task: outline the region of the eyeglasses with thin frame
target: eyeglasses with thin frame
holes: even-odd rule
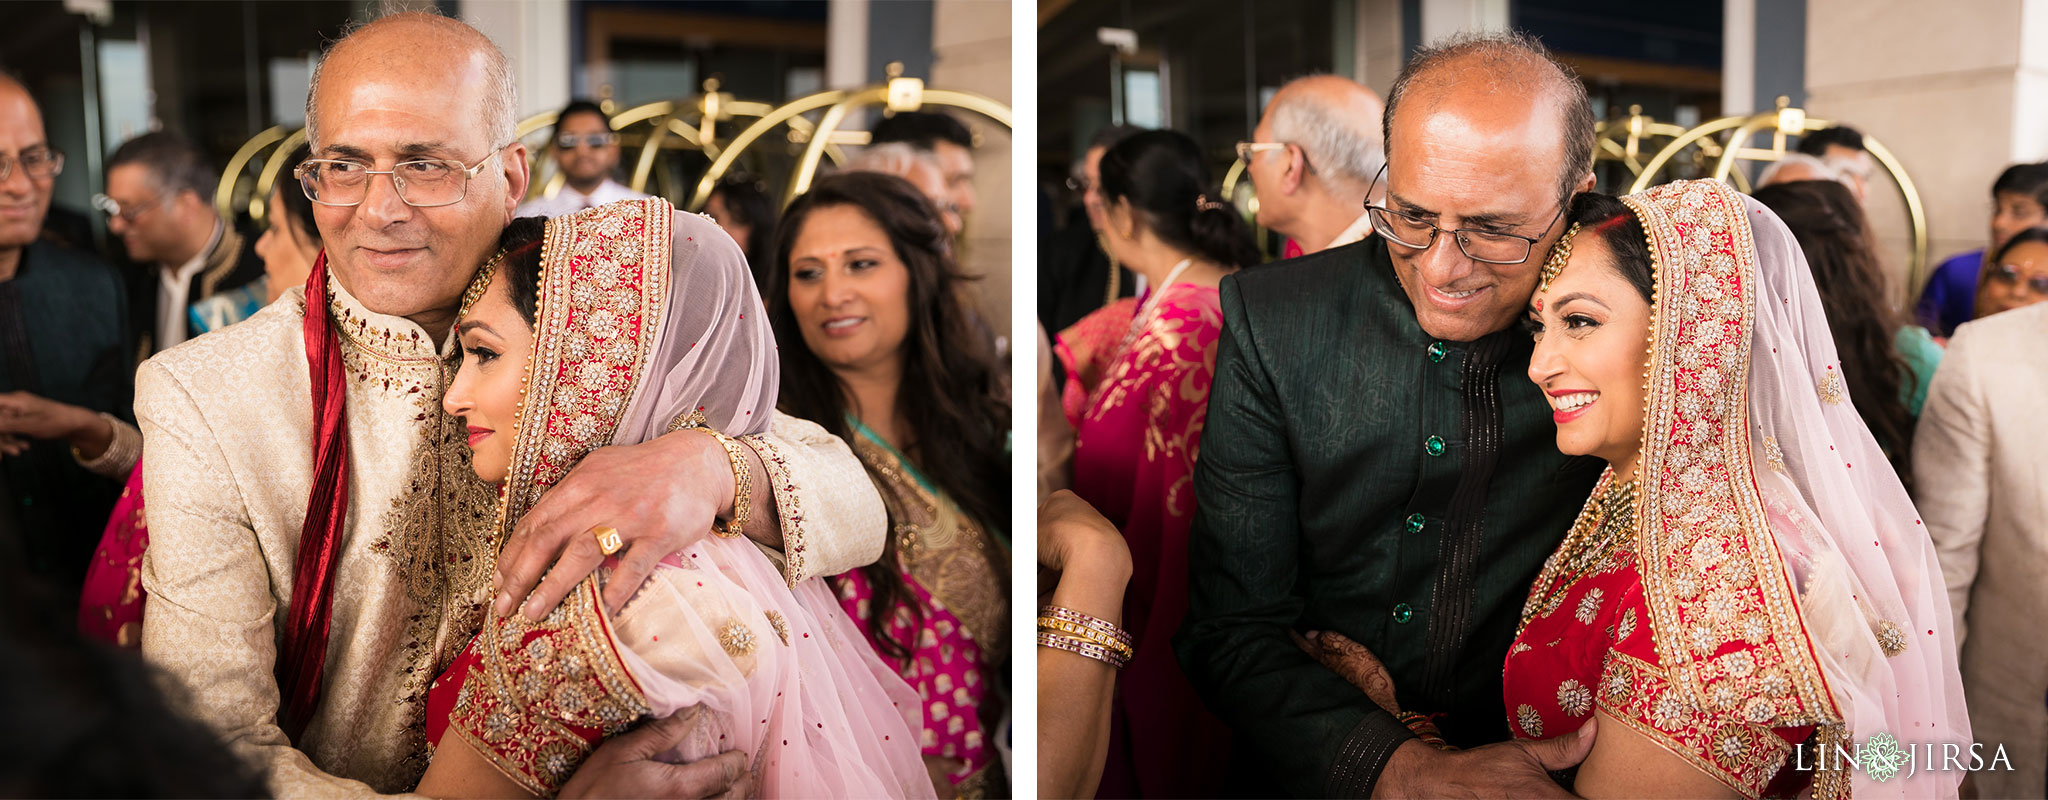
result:
[[[2048,296],[2048,274],[2033,274],[2022,280],[2022,271],[2018,266],[2010,264],[1996,264],[1986,274],[1986,279],[2009,285],[2024,284],[2033,294]]]
[[[1235,144],[1235,152],[1239,160],[1249,163],[1258,153],[1267,151],[1284,149],[1288,146],[1286,143],[1270,142],[1241,141]]]
[[[0,154],[0,183],[11,179],[14,170],[18,164],[25,174],[32,179],[45,180],[52,178],[61,173],[63,162],[63,153],[46,146],[30,147],[14,155]]]
[[[390,170],[375,170],[361,161],[341,159],[309,159],[296,166],[294,173],[308,199],[322,205],[338,207],[358,206],[366,197],[369,185],[374,175],[390,175],[402,203],[415,207],[438,207],[456,204],[465,199],[468,184],[492,158],[499,156],[510,142],[498,146],[472,166],[448,159],[424,159],[399,162]]]
[[[599,148],[616,144],[619,140],[617,133],[596,133],[583,135],[569,134],[558,135],[554,140],[555,146],[561,150],[569,150],[574,149],[580,145],[592,148]]]
[[[1085,195],[1094,187],[1092,183],[1086,176],[1072,176],[1065,179],[1065,185],[1075,193]]]
[[[1450,233],[1463,254],[1474,261],[1492,264],[1508,265],[1524,263],[1528,260],[1536,242],[1556,224],[1565,211],[1565,205],[1560,202],[1558,210],[1535,237],[1484,229],[1443,229],[1423,219],[1367,201],[1366,208],[1375,231],[1391,242],[1416,251],[1423,251],[1431,247],[1440,233]],[[1367,194],[1370,198],[1388,167],[1383,164]]]
[[[124,204],[108,195],[102,193],[93,195],[91,202],[94,207],[112,218],[117,218],[131,225],[144,214],[165,204],[166,198],[161,196],[133,204]]]

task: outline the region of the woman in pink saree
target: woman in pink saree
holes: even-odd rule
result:
[[[645,586],[616,612],[603,606],[600,569],[542,621],[494,617],[429,692],[428,735],[437,753],[418,790],[435,796],[552,796],[598,742],[644,718],[696,714],[690,733],[661,760],[693,761],[735,749],[745,751],[757,791],[769,797],[932,797],[915,741],[917,697],[866,645],[820,580],[789,586],[767,554],[734,531],[717,533],[666,557]],[[702,217],[678,213],[658,198],[622,202],[551,220],[521,219],[507,229],[497,263],[479,272],[457,324],[465,359],[443,405],[467,423],[478,475],[501,484],[500,536],[584,455],[599,446],[641,442],[684,428],[702,429],[732,450],[731,438],[766,431],[779,387],[775,344],[745,262],[730,238]]]
[[[1205,195],[1206,176],[1199,147],[1183,133],[1155,130],[1127,138],[1103,154],[1100,187],[1109,223],[1102,235],[1113,256],[1147,279],[1148,291],[1098,310],[1060,334],[1056,350],[1068,373],[1062,404],[1074,429],[1073,490],[1123,531],[1134,566],[1122,618],[1138,647],[1121,675],[1100,796],[1190,796],[1215,791],[1228,748],[1228,730],[1206,710],[1183,676],[1169,641],[1187,612],[1187,537],[1194,507],[1191,478],[1200,440],[1222,321],[1217,285],[1222,277],[1259,257],[1237,212]]]

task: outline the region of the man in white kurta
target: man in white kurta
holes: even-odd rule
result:
[[[440,411],[441,398],[460,361],[450,323],[463,286],[481,261],[463,249],[489,251],[527,180],[522,148],[514,143],[473,162],[502,170],[473,177],[459,203],[416,205],[392,184],[380,184],[358,202],[315,208],[328,250],[330,309],[344,375],[349,475],[319,703],[296,741],[279,727],[279,659],[313,476],[314,419],[304,330],[306,292],[297,288],[243,323],[175,347],[144,364],[138,375],[136,410],[149,449],[144,468],[151,539],[141,577],[152,598],[144,624],[143,653],[184,699],[183,707],[265,771],[277,795],[325,797],[409,791],[432,757],[423,735],[427,688],[478,629],[496,570],[495,493],[471,472],[463,422]],[[349,156],[386,170],[416,147],[479,150],[495,140],[482,87],[505,86],[503,57],[478,33],[452,20],[411,13],[372,23],[335,46],[315,80],[316,157]],[[786,578],[794,582],[872,562],[880,553],[887,517],[864,471],[845,445],[805,422],[780,417],[769,433],[746,441],[760,461],[754,484],[769,488],[753,519],[774,509]],[[734,475],[720,464],[717,474],[649,469],[646,482],[614,487],[596,503],[626,519],[638,500],[734,492]],[[660,526],[619,523],[629,542],[675,543]],[[413,244],[397,266],[359,250]],[[341,51],[358,37],[377,42]],[[373,309],[409,305],[401,314]]]

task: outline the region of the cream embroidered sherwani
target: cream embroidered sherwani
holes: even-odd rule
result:
[[[2048,706],[2048,640],[2030,630],[2048,614],[2048,586],[2041,578],[2048,560],[2048,401],[2048,304],[2038,304],[1993,315],[1959,326],[1931,382],[1914,439],[1915,500],[1933,543],[1948,589],[1972,730],[1987,762],[2002,744],[2013,768],[1975,772],[1974,782],[1981,797],[2042,797],[2048,788]]]
[[[491,532],[496,496],[471,471],[462,422],[442,412],[439,402],[459,363],[452,336],[438,345],[410,320],[371,313],[331,280],[347,383],[350,497],[337,572],[321,702],[300,741],[290,742],[276,723],[281,695],[273,672],[312,480],[313,425],[303,326],[304,292],[297,288],[243,323],[195,339],[145,362],[137,377],[136,413],[150,449],[144,472],[151,540],[141,574],[151,599],[143,631],[143,654],[184,694],[185,710],[211,725],[243,756],[261,765],[278,796],[333,796],[404,792],[416,785],[430,757],[423,724],[427,688],[478,629],[499,544]],[[778,415],[769,434],[748,438],[767,466],[783,528],[788,562],[778,561],[790,583],[871,563],[881,552],[887,517],[871,482],[848,446],[808,422]]]

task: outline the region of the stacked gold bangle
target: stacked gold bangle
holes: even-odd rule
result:
[[[1117,626],[1099,618],[1069,609],[1053,606],[1045,606],[1040,609],[1037,640],[1039,645],[1074,653],[1110,664],[1113,668],[1122,669],[1134,655],[1134,645],[1130,635]]]
[[[743,529],[749,518],[752,483],[751,472],[743,445],[734,438],[708,427],[698,428],[713,437],[726,451],[736,481],[736,491],[733,503],[733,515],[730,523],[722,525],[714,519],[713,530],[716,535],[726,538],[738,538],[743,536]]]

